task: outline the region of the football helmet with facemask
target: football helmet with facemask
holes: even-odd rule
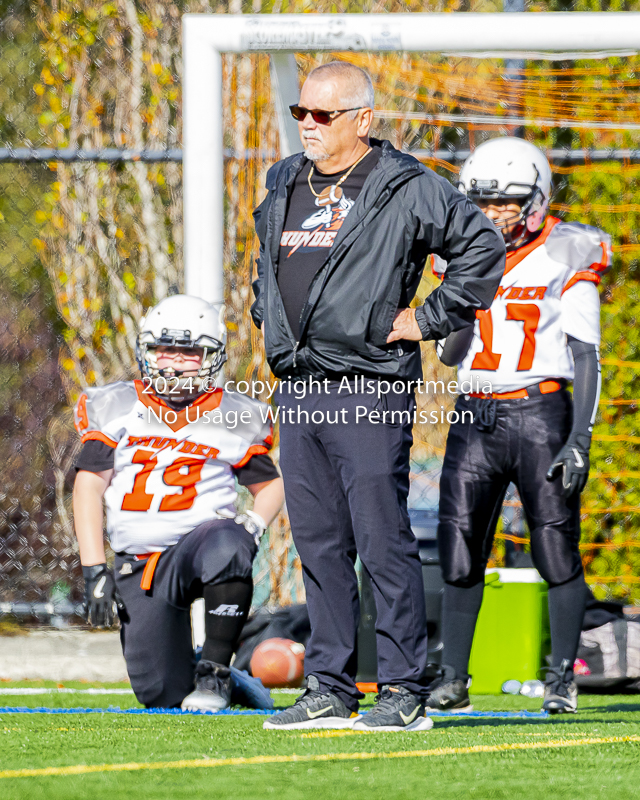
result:
[[[465,161],[459,176],[458,188],[476,203],[483,201],[501,203],[515,202],[520,206],[520,212],[512,217],[494,222],[502,233],[509,251],[522,246],[543,226],[547,214],[551,190],[551,171],[547,158],[538,148],[529,142],[515,137],[500,137],[484,142]]]
[[[186,295],[173,295],[163,300],[149,311],[140,323],[136,344],[136,356],[142,376],[150,378],[157,394],[165,394],[157,388],[167,384],[167,394],[177,394],[184,398],[215,388],[215,377],[227,359],[225,350],[226,340],[225,307],[221,304],[211,304],[199,298]],[[192,348],[202,351],[202,361],[196,376],[185,378],[183,372],[173,369],[159,369],[156,352],[158,346]],[[161,384],[157,378],[166,378]],[[177,387],[175,382],[168,379],[178,379]]]

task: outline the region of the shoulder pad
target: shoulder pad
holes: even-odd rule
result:
[[[251,443],[257,443],[264,444],[267,448],[271,447],[273,439],[272,423],[269,406],[244,394],[225,390],[223,396],[224,411],[237,411],[239,415],[244,411],[250,411],[251,418],[249,422],[244,422],[236,428],[235,432],[241,435],[243,439]]]
[[[550,233],[545,243],[549,255],[555,260],[567,265],[575,273],[586,271],[592,273],[599,283],[599,278],[611,267],[611,237],[599,229],[588,225],[573,222],[569,223],[558,222]]]
[[[75,409],[75,427],[82,436],[91,431],[101,432],[111,421],[127,414],[138,399],[136,390],[133,382],[117,382],[101,387],[93,387],[86,389],[79,399]]]

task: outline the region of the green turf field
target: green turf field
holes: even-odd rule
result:
[[[0,796],[3,800],[133,798],[177,800],[181,798],[276,798],[280,800],[425,798],[444,800],[503,798],[510,800],[589,800],[596,798],[633,799],[640,797],[640,697],[610,697],[582,695],[579,715],[546,719],[436,718],[433,730],[423,733],[376,734],[348,732],[263,732],[263,717],[179,717],[112,714],[0,714]],[[0,707],[137,707],[131,695],[54,694],[22,696],[1,694],[6,688],[56,686],[43,683],[0,683]],[[519,697],[474,696],[475,710],[539,711],[539,702]],[[291,695],[277,695],[279,706],[292,702]],[[49,767],[56,775],[31,774]],[[64,684],[68,687],[87,688],[86,684]],[[23,778],[14,776],[17,770],[25,770]]]

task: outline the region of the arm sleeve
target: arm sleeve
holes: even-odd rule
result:
[[[239,484],[243,486],[248,486],[253,484],[271,481],[280,477],[278,471],[268,454],[259,454],[252,457],[244,466],[232,468]]]
[[[418,219],[418,236],[426,241],[431,252],[447,262],[443,281],[427,298],[423,306],[416,309],[416,318],[424,339],[446,338],[451,332],[468,326],[474,322],[476,311],[488,308],[493,300],[504,271],[506,254],[503,238],[493,223],[485,217],[481,210],[443,179],[433,175],[432,180],[416,181],[420,197],[412,212]]]
[[[564,290],[561,299],[561,320],[562,330],[567,336],[598,347],[600,343],[600,304],[597,283],[585,280],[580,280]]]
[[[76,471],[82,470],[96,473],[108,470],[114,468],[114,462],[115,452],[114,448],[98,440],[87,440],[83,445],[74,463]]]
[[[438,341],[437,346],[438,356],[441,362],[447,366],[453,367],[461,363],[465,357],[473,340],[475,327],[473,324],[452,333],[446,339]]]
[[[601,383],[600,365],[598,348],[596,345],[584,342],[568,335],[568,343],[573,355],[575,367],[575,373],[573,387],[573,421],[571,435],[586,434],[590,440],[597,410]]]

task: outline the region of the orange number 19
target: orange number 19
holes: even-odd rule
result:
[[[197,495],[196,484],[200,479],[204,461],[200,459],[181,457],[165,468],[163,475],[163,480],[166,486],[178,486],[182,488],[181,492],[163,497],[159,507],[159,512],[185,510],[191,508]],[[149,475],[157,465],[157,458],[153,451],[141,449],[135,452],[132,460],[132,464],[142,464],[143,468],[136,474],[132,491],[124,496],[121,508],[127,511],[148,511],[153,500],[153,494],[147,493],[146,486]],[[186,474],[180,471],[186,468]]]

